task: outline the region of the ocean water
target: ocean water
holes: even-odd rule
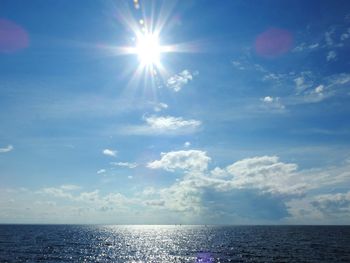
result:
[[[350,262],[350,226],[344,226],[111,226],[79,225],[0,225],[0,262],[125,262],[299,262]]]

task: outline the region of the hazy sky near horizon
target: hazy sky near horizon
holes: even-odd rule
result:
[[[0,223],[105,223],[128,224],[340,224],[349,223],[350,212],[350,1],[240,1],[67,1],[36,1],[0,0]]]

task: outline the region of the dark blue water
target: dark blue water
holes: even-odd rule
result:
[[[65,225],[0,225],[0,262],[158,262],[350,262],[350,227],[338,226],[210,226],[102,226]]]

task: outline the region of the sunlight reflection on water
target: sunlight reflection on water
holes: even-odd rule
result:
[[[0,225],[0,262],[191,262],[195,263],[226,262],[349,262],[350,258],[350,227],[340,227],[264,226],[207,226],[112,226],[49,225]]]

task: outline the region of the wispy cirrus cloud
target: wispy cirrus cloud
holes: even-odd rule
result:
[[[0,153],[6,153],[11,151],[15,148],[11,145],[8,145],[8,146],[1,148],[0,149]]]
[[[116,166],[122,167],[126,167],[132,169],[137,167],[138,165],[137,163],[127,162],[111,162],[111,165]]]
[[[329,61],[336,60],[337,56],[337,54],[334,50],[330,50],[332,51],[329,51],[326,58],[328,62]]]
[[[263,103],[263,106],[265,106],[265,108],[275,110],[283,111],[285,108],[285,107],[282,103],[279,97],[266,96],[260,99]]]
[[[184,86],[190,82],[197,73],[196,72],[192,73],[188,70],[183,70],[183,71],[179,73],[174,75],[167,80],[167,87],[172,90],[176,92],[179,92]]]
[[[152,128],[154,129],[165,130],[173,130],[191,128],[196,128],[200,126],[201,122],[197,120],[191,119],[183,119],[182,117],[164,116],[151,116],[145,118],[146,123]]]
[[[153,107],[153,109],[155,112],[159,112],[168,108],[169,107],[168,104],[161,102],[157,103],[152,103]]]
[[[193,133],[198,131],[202,124],[202,122],[198,120],[192,119],[185,119],[182,117],[166,116],[162,116],[150,115],[152,116],[142,117],[145,124],[139,125],[127,125],[121,128],[119,132],[123,134],[136,135],[161,135],[159,134],[168,135],[173,135],[188,134]]]
[[[304,42],[301,43],[295,47],[292,51],[295,52],[300,52],[307,51],[305,50],[311,51],[315,50],[320,47],[320,43],[314,43],[308,44]]]

